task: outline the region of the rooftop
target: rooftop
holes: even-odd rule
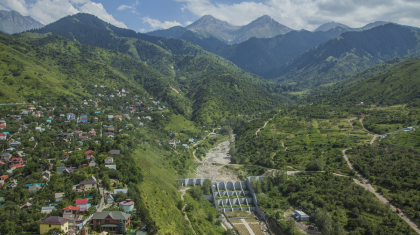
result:
[[[60,225],[64,224],[70,220],[68,219],[66,219],[62,217],[56,216],[52,216],[40,222],[40,224],[60,224]]]

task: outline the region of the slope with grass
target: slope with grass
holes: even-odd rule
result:
[[[266,77],[273,79],[275,81],[288,84],[295,84],[300,87],[305,88],[310,88],[317,87],[321,85],[342,80],[363,70],[384,61],[397,57],[411,56],[416,57],[420,56],[420,41],[419,33],[406,27],[393,24],[389,24],[380,26],[361,32],[348,32],[302,54],[291,61],[287,64],[279,67],[267,73]]]

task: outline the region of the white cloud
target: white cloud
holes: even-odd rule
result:
[[[79,10],[84,13],[88,13],[96,16],[104,21],[112,24],[118,27],[124,28],[128,28],[127,27],[123,22],[119,21],[116,20],[112,15],[108,14],[101,3],[89,2],[80,7]]]
[[[76,14],[80,12],[87,13],[94,15],[101,19],[118,27],[127,28],[127,27],[123,22],[116,20],[113,16],[106,12],[106,10],[101,3],[96,3],[89,0],[36,0],[35,2],[27,0],[1,0],[0,6],[6,7],[12,10],[18,11],[21,14],[26,16],[28,15],[35,19],[44,24],[48,24],[66,16]]]
[[[174,26],[181,26],[183,25],[176,21],[168,21],[160,22],[160,21],[156,19],[152,19],[148,17],[144,17],[142,18],[144,23],[148,23],[153,30],[158,29],[165,29],[170,28]]]
[[[186,23],[185,21],[185,26],[187,26],[193,23],[192,21],[187,21]]]
[[[132,9],[135,7],[126,5],[122,5],[118,7],[117,10],[121,11],[127,9]]]
[[[234,25],[244,25],[249,23],[262,15],[268,15],[280,23],[292,28],[297,29],[304,28],[310,30],[314,29],[321,24],[332,21],[343,23],[351,27],[360,27],[368,23],[381,20],[388,21],[420,27],[420,1],[416,0],[310,0],[267,0],[263,2],[243,2],[235,4],[213,3],[209,0],[174,0],[183,3],[181,10],[187,10],[200,17],[209,14],[217,18],[228,22]]]
[[[143,28],[139,28],[139,30],[138,31],[142,33],[146,32],[147,30]]]

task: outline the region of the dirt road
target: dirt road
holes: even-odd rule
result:
[[[356,171],[356,174],[363,180],[359,181],[355,179],[354,178],[354,182],[367,190],[371,192],[382,202],[390,206],[390,207],[394,212],[396,211],[396,207],[392,205],[389,201],[377,192],[372,186],[369,181],[362,176],[359,172],[355,170],[353,166],[350,162],[348,157],[346,154],[347,149],[346,149],[342,151],[345,159],[350,168]],[[406,217],[404,213],[400,212],[399,216],[403,219],[419,234],[420,234],[420,230],[417,225],[408,218]]]
[[[352,123],[351,122],[352,120],[356,120],[357,118],[356,116],[355,118],[347,119],[347,120],[352,127],[354,127]]]
[[[265,128],[268,123],[268,122],[272,120],[275,116],[274,115],[272,119],[271,117],[267,122],[266,121],[263,127],[259,128],[256,132],[256,136],[258,137],[258,133],[261,129]]]
[[[359,120],[361,121],[360,122],[363,127],[364,131],[367,133],[369,134],[367,135],[373,136],[373,137],[370,143],[372,145],[376,139],[376,138],[380,136],[380,135],[375,134],[371,134],[364,126],[362,120],[363,122],[363,118]]]
[[[185,213],[185,208],[187,204],[184,204],[183,209],[182,207],[182,211],[183,211],[185,215],[185,219],[189,222],[189,225],[192,230],[194,233],[195,235],[196,233],[187,215],[187,213]],[[189,188],[187,188],[182,192],[181,196],[181,200],[184,201],[184,196],[186,192]]]

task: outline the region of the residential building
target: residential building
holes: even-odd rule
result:
[[[126,212],[114,211],[102,211],[104,212],[100,212],[94,213],[91,222],[92,227],[94,230],[98,229],[99,222],[103,231],[104,230],[110,229],[108,231],[115,232],[117,227],[120,220],[121,218],[123,221],[125,226],[125,230],[131,223],[130,218],[130,214],[124,213]]]
[[[43,172],[42,175],[43,179],[49,180],[52,175],[50,171],[47,170]],[[50,164],[52,164],[51,162]]]
[[[120,154],[120,150],[111,150],[107,153],[114,155],[116,155]]]
[[[105,200],[106,204],[110,204],[114,203],[114,199],[112,195],[110,194],[109,193]]]
[[[66,116],[67,120],[75,120],[76,118],[75,114],[73,113],[67,113]]]
[[[66,169],[66,167],[58,167],[57,166],[56,171],[58,174],[62,174]]]
[[[27,202],[20,207],[21,210],[25,210],[32,206],[32,204],[28,202]]]
[[[104,159],[104,163],[107,164],[112,164],[113,162],[113,157],[109,157],[111,156],[107,157],[108,158]]]
[[[96,131],[94,129],[90,129],[92,130],[87,133],[92,137],[92,136],[96,136]]]
[[[40,222],[40,234],[42,235],[46,233],[50,230],[56,228],[57,228],[61,231],[67,233],[69,230],[69,224],[68,222],[69,220],[62,217],[54,216],[52,216]]]
[[[11,147],[16,148],[20,146],[21,144],[22,143],[16,141],[14,142],[9,144],[10,146]]]
[[[41,213],[44,213],[49,214],[53,211],[51,210],[57,209],[57,208],[53,206],[48,206],[50,207],[42,207],[41,209]]]
[[[133,212],[134,208],[134,202],[130,200],[132,199],[127,199],[124,201],[119,203],[119,207],[123,208],[125,212]]]
[[[9,161],[12,156],[12,155],[8,153],[5,153],[1,155],[1,160],[6,162],[10,162]]]
[[[82,212],[87,210],[89,206],[88,203],[88,199],[76,199],[76,207],[80,207],[80,211]]]
[[[117,169],[116,165],[105,165],[106,168],[112,169],[116,170]]]
[[[58,202],[63,200],[64,198],[64,193],[55,193],[55,202]]]
[[[112,120],[113,119],[113,115],[108,115],[108,120]]]
[[[36,108],[35,109],[34,105],[30,104],[31,105],[28,105],[26,109],[30,112],[34,111]]]
[[[96,180],[90,179],[88,180],[86,180],[79,183],[80,187],[79,185],[80,189],[81,189],[85,191],[94,188],[98,189],[98,184]]]
[[[63,209],[63,217],[69,220],[70,223],[72,223],[76,220],[78,216],[77,216],[80,211],[80,207],[78,206],[71,206],[71,205],[64,208]]]
[[[96,162],[92,159],[89,163],[88,165],[91,167],[95,167],[96,166]]]
[[[7,135],[3,133],[0,133],[0,141],[5,141],[7,137]]]
[[[1,177],[0,175],[0,180],[4,181],[10,177],[7,175],[2,175]]]
[[[36,184],[36,185],[29,186],[28,191],[31,192],[35,192],[35,193],[41,189],[42,187],[40,185]]]
[[[117,193],[121,192],[125,194],[129,193],[128,192],[128,189],[114,189],[114,195],[119,194]]]

